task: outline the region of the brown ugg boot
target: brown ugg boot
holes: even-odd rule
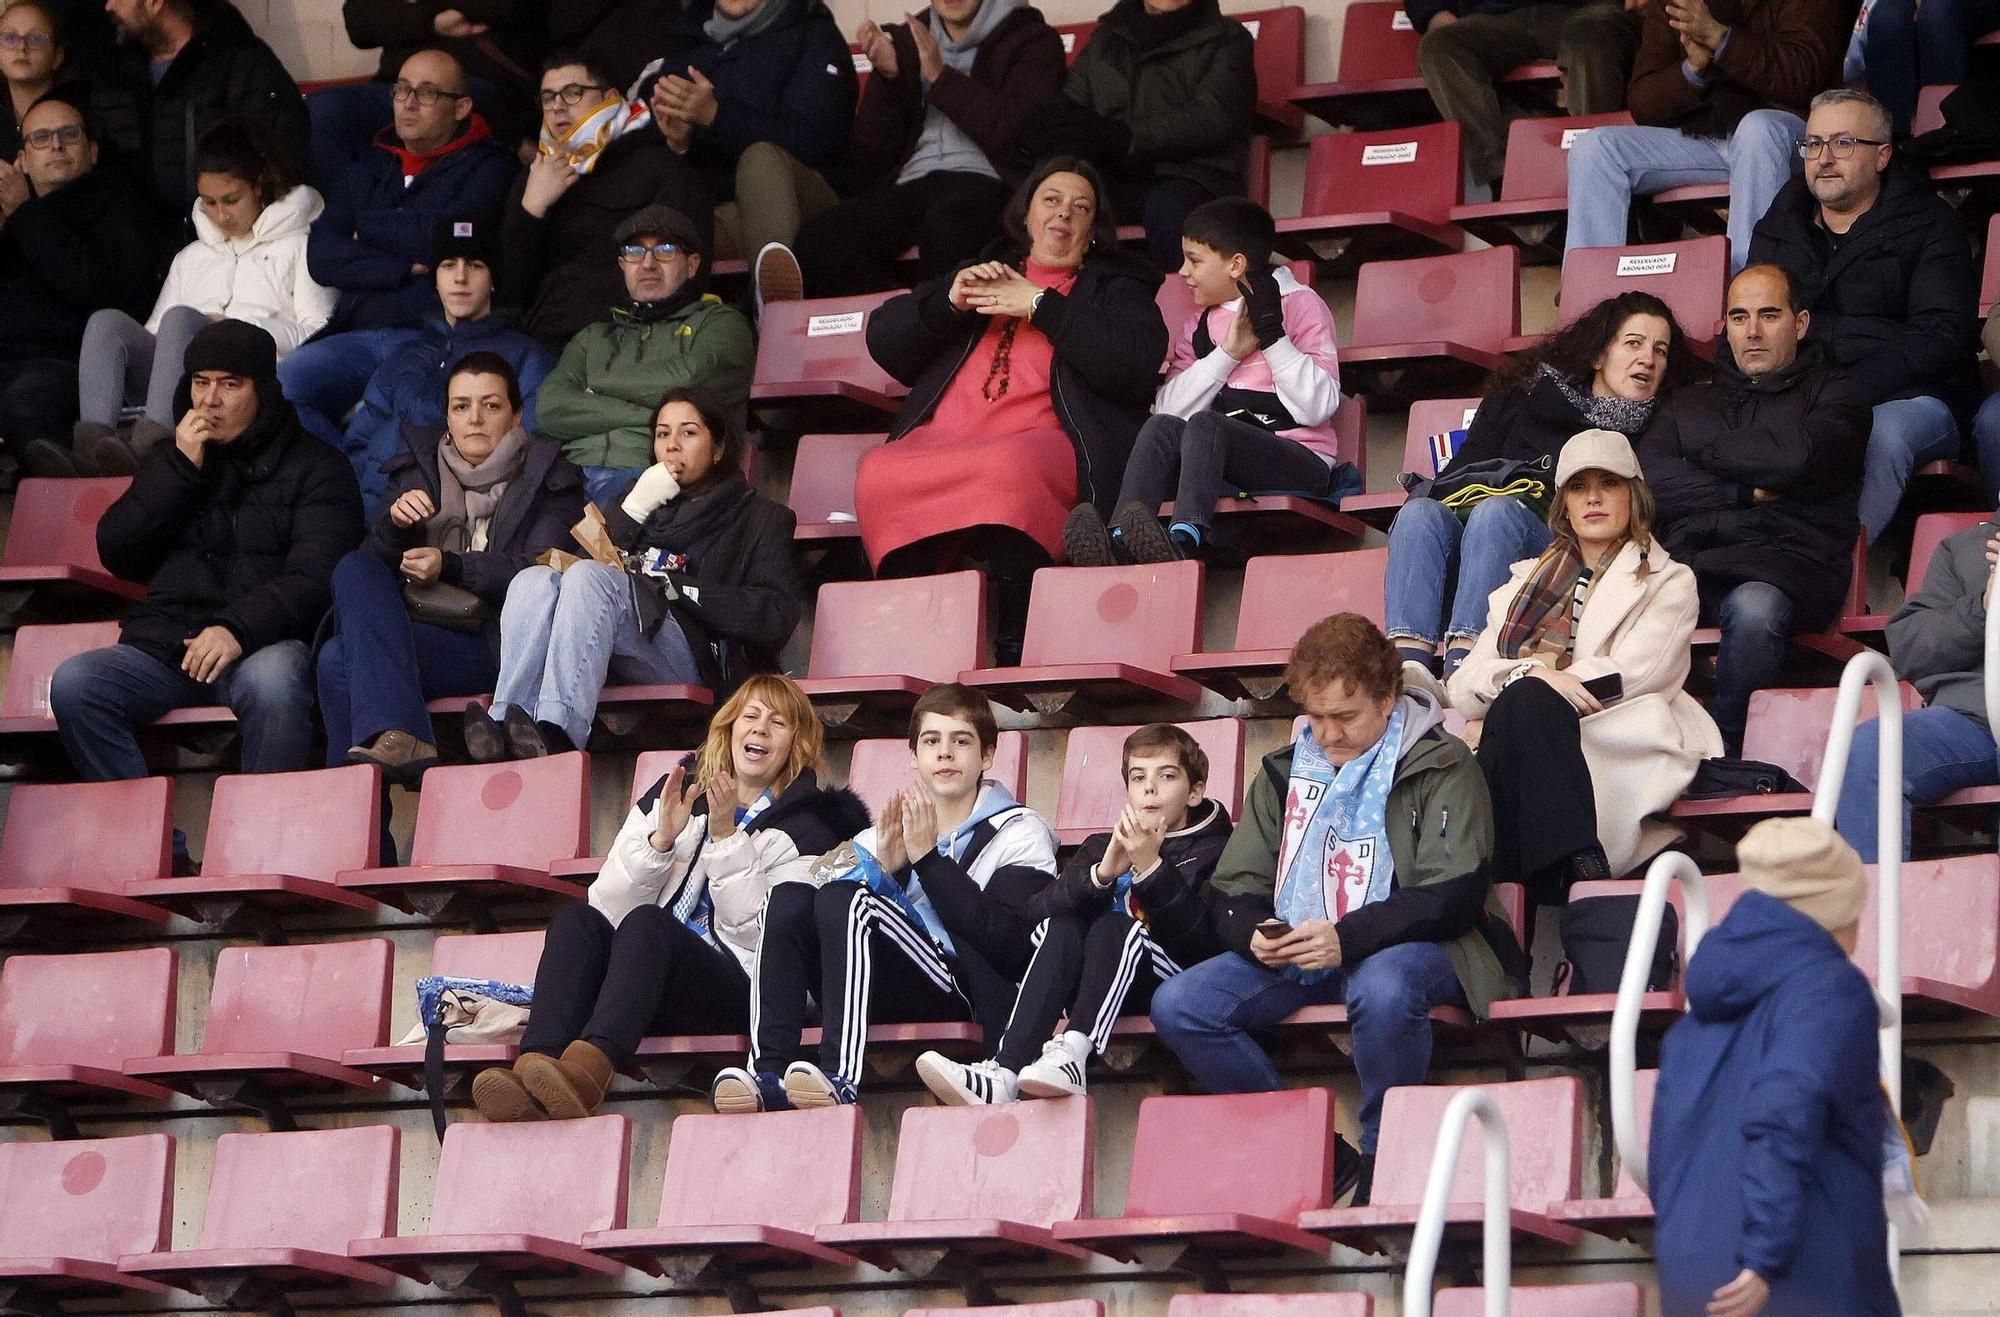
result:
[[[516,1064],[516,1072],[529,1093],[551,1117],[564,1120],[587,1117],[600,1105],[613,1077],[613,1065],[602,1051],[585,1040],[569,1043],[559,1061],[540,1054],[523,1054]]]
[[[473,1081],[471,1092],[475,1106],[488,1122],[503,1123],[546,1120],[548,1115],[536,1102],[517,1074],[511,1069],[495,1067],[480,1072]]]

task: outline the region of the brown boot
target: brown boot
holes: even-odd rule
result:
[[[511,1069],[495,1067],[480,1072],[473,1081],[471,1092],[475,1106],[488,1122],[503,1123],[546,1120],[548,1115],[536,1102],[517,1074]]]
[[[529,1093],[552,1118],[577,1119],[590,1115],[602,1102],[613,1076],[613,1065],[600,1049],[585,1041],[579,1040],[569,1043],[559,1061],[540,1054],[523,1054],[516,1063],[516,1072]]]

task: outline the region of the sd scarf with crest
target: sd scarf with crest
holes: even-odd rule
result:
[[[1277,864],[1278,884],[1274,901],[1277,916],[1294,927],[1315,919],[1339,920],[1352,910],[1385,898],[1393,884],[1394,860],[1386,839],[1386,804],[1399,762],[1407,710],[1399,699],[1380,738],[1366,753],[1335,769],[1307,728],[1301,730],[1294,749]],[[1318,983],[1332,972],[1287,966],[1284,972],[1302,983]]]
[[[687,874],[669,909],[673,917],[695,935],[719,949],[723,949],[720,939],[714,928],[714,902],[708,887],[707,874],[701,870],[700,858],[709,837],[705,820],[694,854],[691,858]],[[736,807],[736,822],[740,830],[772,804],[773,796],[767,790],[750,807]]]

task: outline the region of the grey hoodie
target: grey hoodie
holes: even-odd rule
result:
[[[1985,593],[1991,572],[1985,558],[1985,545],[2000,529],[2000,519],[1993,518],[1952,534],[1941,543],[1931,559],[1921,588],[1903,603],[1886,625],[1892,665],[1899,677],[1912,681],[1929,706],[1948,708],[1986,726],[1983,682]]]
[[[1000,172],[970,136],[934,104],[927,103],[924,123],[916,145],[900,171],[896,182],[905,183],[936,172],[947,171],[974,173],[997,179]],[[955,40],[949,37],[934,8],[927,19],[932,37],[938,42],[945,65],[963,74],[970,75],[980,42],[1007,16],[1028,4],[1028,0],[984,0],[966,33]]]

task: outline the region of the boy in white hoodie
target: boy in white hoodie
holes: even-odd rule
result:
[[[1242,197],[1209,200],[1191,212],[1183,228],[1181,276],[1198,308],[1177,331],[1168,361],[1169,374],[1129,458],[1109,528],[1088,503],[1074,509],[1065,527],[1065,548],[1071,565],[1098,566],[1121,562],[1164,562],[1197,555],[1209,544],[1216,503],[1230,492],[1281,493],[1334,500],[1361,487],[1359,470],[1339,458],[1331,422],[1340,400],[1334,324],[1330,310],[1314,290],[1272,263],[1276,224],[1266,209]],[[1171,495],[1172,523],[1163,531],[1156,510]]]

